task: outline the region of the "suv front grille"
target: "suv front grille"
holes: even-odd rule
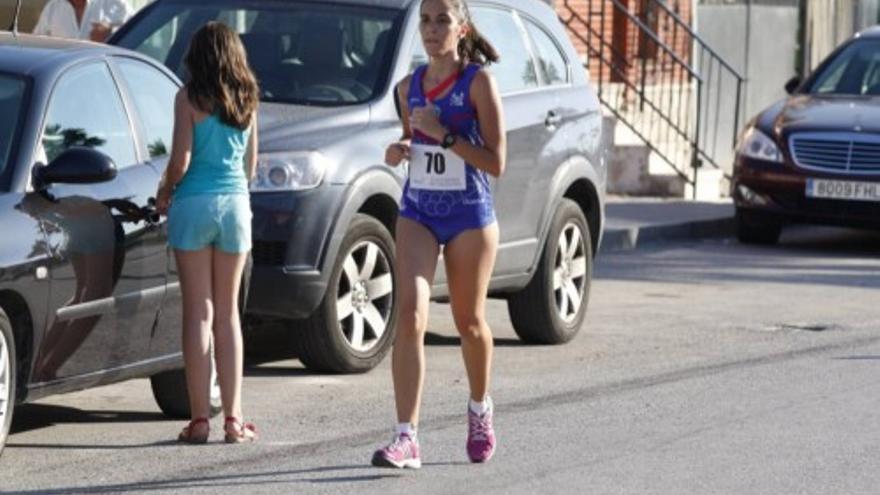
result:
[[[790,141],[790,148],[795,164],[801,168],[829,172],[856,174],[880,174],[880,136],[854,133],[799,133],[791,136]]]
[[[285,260],[287,244],[284,242],[260,241],[253,241],[252,252],[254,264],[265,265],[283,265]]]

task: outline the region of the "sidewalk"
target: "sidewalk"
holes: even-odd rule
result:
[[[651,242],[695,239],[728,236],[734,235],[734,207],[730,199],[710,202],[675,199],[614,197],[607,197],[605,208],[606,220],[600,252],[604,251],[639,248]]]

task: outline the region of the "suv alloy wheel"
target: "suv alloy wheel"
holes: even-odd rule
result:
[[[586,219],[578,204],[568,199],[563,199],[555,212],[535,275],[526,287],[508,297],[508,311],[516,333],[525,342],[540,344],[559,344],[571,340],[577,333],[582,325],[586,313],[592,272],[592,245]]]
[[[376,219],[368,215],[358,214],[349,226],[337,256],[324,298],[313,314],[305,320],[304,332],[298,340],[299,359],[308,367],[317,370],[342,373],[366,372],[376,366],[388,352],[392,344],[396,318],[395,312],[396,296],[394,281],[394,240],[386,227]]]

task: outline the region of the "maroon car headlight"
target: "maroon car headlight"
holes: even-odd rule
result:
[[[755,127],[749,127],[744,133],[737,147],[737,154],[746,157],[765,161],[782,163],[782,156],[778,147],[770,137]]]

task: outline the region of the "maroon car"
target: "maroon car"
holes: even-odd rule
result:
[[[859,34],[832,53],[806,80],[793,79],[785,85],[790,96],[766,109],[748,124],[737,147],[731,193],[736,205],[737,232],[740,242],[770,244],[778,240],[782,227],[788,223],[809,223],[866,228],[880,228],[880,26]]]

